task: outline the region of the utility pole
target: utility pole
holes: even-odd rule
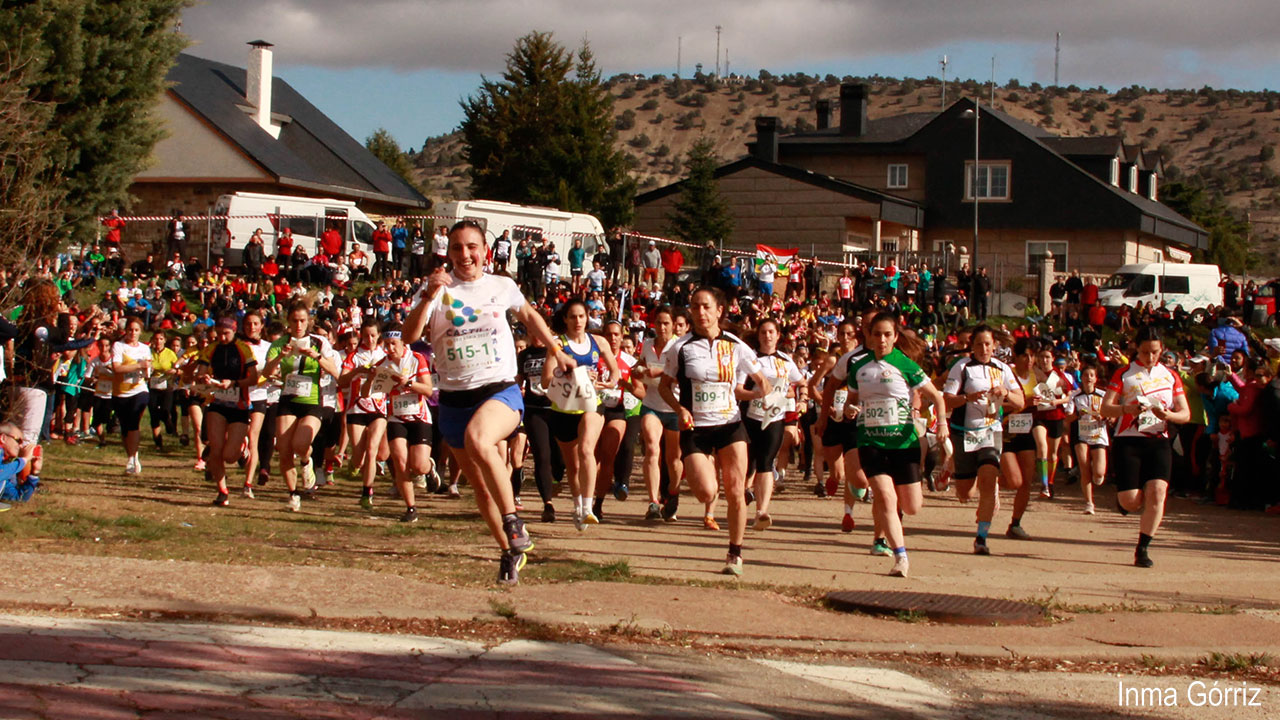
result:
[[[1061,33],[1056,31],[1055,36],[1055,50],[1054,73],[1054,87],[1059,86],[1059,70],[1060,48],[1060,43]]]
[[[715,75],[717,81],[720,77],[720,53],[721,49],[720,42],[722,26],[719,25],[715,26],[716,34],[716,52]]]
[[[729,53],[727,45],[724,50],[724,73],[726,77],[730,77],[729,60]]]
[[[940,62],[941,70],[941,88],[942,86],[941,101],[942,109],[946,109],[946,72],[949,63],[948,58],[945,54]]]
[[[679,79],[681,75],[682,46],[682,36],[678,36],[677,61],[677,67],[676,78]]]
[[[992,55],[991,62],[990,96],[989,105],[994,108],[995,103],[994,96],[994,81],[996,57]]]

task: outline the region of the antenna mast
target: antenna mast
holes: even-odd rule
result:
[[[1060,48],[1060,43],[1061,33],[1056,31],[1055,36],[1055,49],[1054,72],[1054,85],[1056,88],[1059,84],[1059,70]]]
[[[942,90],[941,97],[941,105],[944,110],[946,107],[946,73],[949,62],[948,58],[945,54],[940,62],[941,70],[941,86]]]
[[[682,46],[682,36],[678,36],[677,63],[677,67],[676,78],[679,79],[681,75]]]
[[[721,30],[721,25],[715,26],[716,34],[716,52],[715,75],[717,81],[720,77],[720,60],[721,56],[720,54],[721,48],[720,44]]]

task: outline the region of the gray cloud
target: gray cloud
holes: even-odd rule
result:
[[[1248,69],[1277,64],[1273,35],[1280,22],[1280,4],[1272,0],[1234,0],[1225,4],[1186,0],[959,0],[928,2],[920,0],[759,0],[644,0],[626,3],[590,0],[209,0],[185,13],[184,30],[196,40],[195,53],[236,64],[244,61],[246,41],[261,37],[275,43],[282,63],[333,68],[378,67],[400,70],[435,69],[497,73],[514,39],[534,29],[552,30],[563,44],[574,45],[587,35],[604,71],[674,67],[677,35],[683,35],[685,68],[701,61],[709,68],[714,61],[715,25],[719,23],[735,70],[811,70],[814,65],[848,62],[853,73],[859,61],[890,55],[898,58],[960,52],[976,43],[1019,46],[1040,78],[1051,75],[1053,33],[1063,32],[1065,61],[1075,82],[1185,86],[1248,75]],[[986,76],[976,70],[960,74]]]

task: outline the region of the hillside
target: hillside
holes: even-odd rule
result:
[[[1250,92],[1204,88],[1197,90],[1155,90],[1135,86],[1110,92],[1105,89],[1024,87],[1013,81],[995,89],[995,106],[1011,115],[1064,136],[1121,134],[1126,142],[1159,150],[1166,165],[1166,181],[1198,174],[1234,208],[1249,217],[1264,269],[1280,269],[1280,164],[1274,149],[1280,138],[1280,92]],[[704,135],[713,139],[717,154],[727,162],[745,154],[745,143],[754,137],[754,118],[763,114],[781,117],[785,132],[813,129],[816,115],[813,103],[820,98],[838,99],[840,79],[829,74],[824,80],[802,74],[774,76],[762,71],[760,78],[736,78],[719,84],[662,77],[616,76],[608,82],[613,95],[620,147],[630,155],[642,192],[681,179],[681,159],[694,140]],[[429,140],[412,159],[417,174],[434,202],[468,196],[469,181],[459,132]],[[940,108],[941,87],[937,79],[857,78],[872,87],[868,113],[871,118]],[[948,100],[980,92],[983,103],[990,103],[989,87],[976,81],[948,82]]]

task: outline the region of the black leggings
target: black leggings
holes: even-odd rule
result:
[[[258,461],[258,469],[265,469],[270,472],[271,462],[275,447],[275,429],[277,416],[278,404],[269,404],[263,412],[263,420],[257,443]]]
[[[150,420],[150,425],[153,431],[163,424],[166,433],[173,435],[176,431],[176,419],[174,400],[174,390],[170,389],[161,390],[151,389],[148,408]]]
[[[614,458],[614,471],[613,478],[615,483],[629,485],[635,451],[641,426],[641,417],[637,415],[625,418],[625,429],[617,452]]]
[[[761,427],[761,422],[745,416],[743,420],[748,436],[748,474],[753,468],[755,473],[772,472],[774,462],[781,447],[783,436],[784,422],[776,421],[767,427]]]
[[[562,458],[557,444],[552,442],[552,438],[548,423],[548,417],[553,411],[548,408],[526,407],[524,423],[534,461],[534,477],[540,497],[544,503],[550,502],[553,494],[552,485],[553,477],[563,478],[565,470]]]

